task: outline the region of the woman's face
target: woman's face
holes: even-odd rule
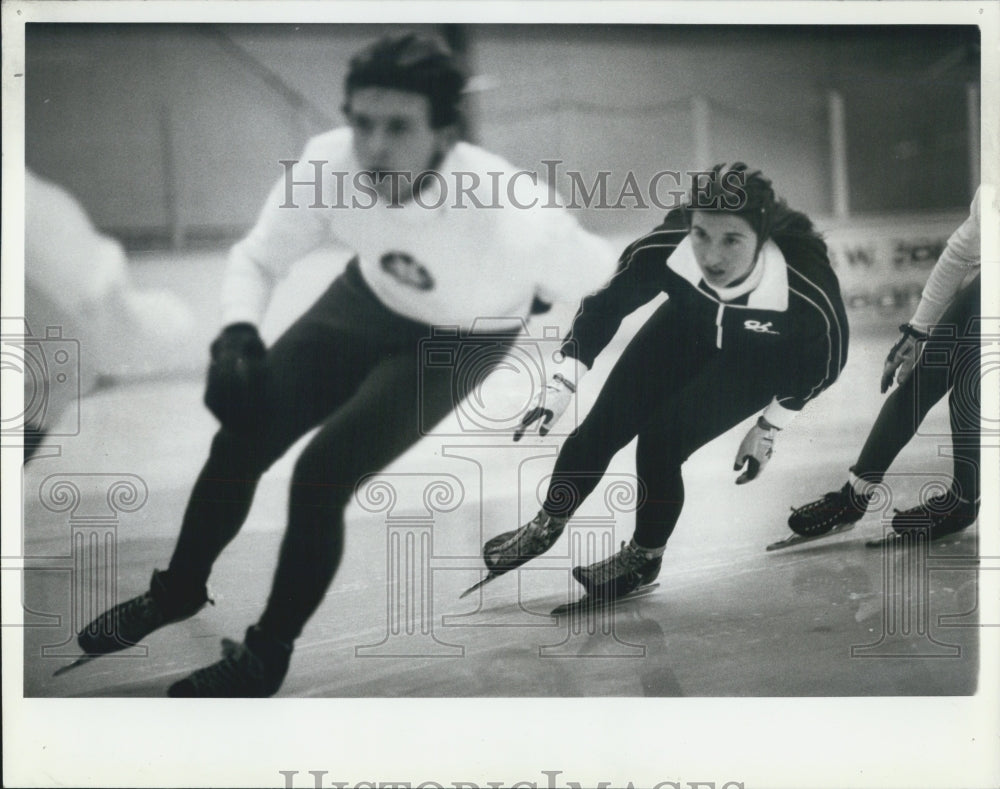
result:
[[[757,235],[746,221],[738,215],[722,213],[695,211],[692,218],[690,235],[696,260],[706,283],[715,288],[724,288],[737,282],[747,275],[753,267],[757,248]]]

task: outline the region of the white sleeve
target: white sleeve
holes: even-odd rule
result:
[[[577,303],[584,297],[604,286],[614,273],[618,257],[608,241],[583,229],[572,215],[564,209],[541,209],[542,218],[545,222],[546,251],[539,268],[538,297],[547,303],[564,302]]]
[[[290,203],[286,194],[287,175],[283,173],[270,191],[255,225],[248,235],[231,249],[222,288],[223,326],[238,322],[260,323],[276,282],[287,274],[292,264],[326,241],[330,233],[330,209],[311,207],[308,187],[297,187]],[[322,158],[311,142],[291,170],[291,179],[298,183],[316,181],[316,170],[309,160]]]
[[[126,256],[118,241],[97,231],[81,204],[66,189],[25,170],[25,278],[31,286],[36,288],[61,307],[72,311],[87,305],[97,304],[109,294],[127,286]]]
[[[932,270],[924,287],[921,299],[910,323],[916,329],[925,331],[938,321],[960,288],[969,271],[980,266],[980,192],[978,188],[970,208],[970,215],[965,221],[950,237],[944,250]]]

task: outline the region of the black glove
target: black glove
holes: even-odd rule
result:
[[[894,379],[901,385],[909,378],[922,350],[922,343],[928,339],[928,334],[915,328],[909,324],[899,326],[901,336],[891,349],[885,361],[881,382],[881,390],[883,394],[891,387]]]
[[[256,327],[249,323],[238,323],[226,326],[210,347],[211,356],[204,399],[205,404],[223,426],[233,429],[246,429],[255,424],[259,419],[264,398],[264,388],[266,376],[266,351]]]

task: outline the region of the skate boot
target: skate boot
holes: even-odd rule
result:
[[[168,696],[175,697],[260,698],[272,696],[279,689],[288,670],[292,648],[292,644],[279,641],[267,635],[256,626],[251,626],[246,632],[244,643],[238,644],[227,638],[222,641],[222,660],[208,666],[171,685],[168,690]]]
[[[639,546],[633,540],[626,544],[623,540],[620,552],[586,567],[577,566],[572,569],[573,577],[584,586],[587,594],[595,598],[610,598],[623,596],[653,582],[660,572],[664,548],[654,549],[645,549]]]
[[[533,520],[521,528],[503,533],[487,541],[483,549],[483,557],[487,568],[491,574],[498,575],[517,568],[531,559],[544,553],[557,541],[569,519],[568,517],[550,516],[541,509]]]
[[[168,573],[154,570],[148,591],[108,610],[88,624],[78,635],[77,643],[87,655],[95,656],[108,654],[134,646],[149,634],[163,626],[189,618],[198,612],[209,600],[204,586],[193,591],[173,589]]]
[[[978,505],[958,498],[952,491],[945,494],[932,497],[926,502],[905,510],[897,510],[892,521],[892,528],[898,534],[905,534],[908,530],[920,528],[927,529],[929,539],[934,540],[960,531],[968,527],[976,520],[978,513]]]
[[[822,498],[794,509],[788,520],[788,525],[793,532],[804,537],[816,537],[824,535],[837,527],[853,524],[862,518],[872,498],[871,494],[859,495],[853,488],[849,481],[839,490],[825,494]]]

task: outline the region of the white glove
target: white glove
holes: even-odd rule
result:
[[[921,352],[923,342],[928,338],[928,334],[919,330],[907,323],[898,328],[903,334],[891,349],[885,361],[881,381],[881,391],[883,395],[891,386],[894,378],[901,385],[909,378]]]
[[[549,380],[543,388],[536,396],[533,405],[526,413],[512,437],[515,442],[519,441],[531,426],[540,421],[539,435],[544,436],[550,431],[552,425],[558,421],[568,408],[576,391],[576,385],[568,378],[561,373],[556,373]]]
[[[741,442],[736,457],[733,470],[738,472],[746,463],[746,470],[736,479],[736,484],[743,484],[754,479],[763,471],[773,452],[773,445],[778,428],[766,421],[764,417],[760,417]]]

